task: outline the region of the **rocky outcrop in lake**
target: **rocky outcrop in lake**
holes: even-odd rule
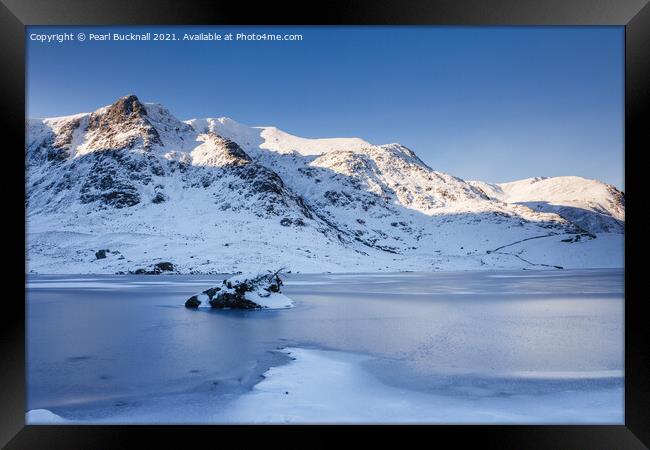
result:
[[[293,306],[293,301],[281,293],[282,280],[278,271],[261,274],[242,274],[223,280],[222,284],[205,290],[190,297],[185,303],[186,308],[208,307],[219,309],[239,309],[288,308]]]

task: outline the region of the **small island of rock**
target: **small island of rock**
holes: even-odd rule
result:
[[[215,286],[192,296],[184,303],[187,308],[209,307],[220,309],[267,309],[289,308],[293,306],[293,301],[280,292],[281,287],[283,283],[278,271],[264,274],[239,274],[224,280],[220,286]]]

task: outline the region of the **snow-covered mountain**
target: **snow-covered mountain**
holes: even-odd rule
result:
[[[592,233],[601,233],[605,232],[624,233],[624,226],[625,204],[624,193],[613,186],[595,180],[574,176],[565,176],[561,177],[536,177],[508,183],[492,184],[469,180],[470,184],[483,190],[488,196],[505,202],[524,205],[539,211],[556,213],[567,220],[572,222]]]
[[[375,145],[358,138],[322,139],[299,138],[274,127],[248,127],[225,117],[179,121],[161,104],[143,103],[131,94],[93,112],[57,118],[27,120],[27,182],[28,270],[43,273],[108,273],[132,271],[163,261],[172,262],[180,272],[231,272],[283,266],[292,271],[321,272],[560,267],[619,267],[623,265],[624,194],[602,183],[570,177],[494,185],[468,181],[435,171],[420,160],[414,152],[399,144]]]

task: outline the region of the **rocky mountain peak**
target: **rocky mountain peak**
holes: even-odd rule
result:
[[[137,96],[131,94],[126,96],[125,96],[118,99],[111,105],[107,108],[106,113],[107,117],[110,118],[129,117],[133,115],[141,116],[142,115],[147,115],[146,109]]]
[[[88,119],[88,128],[89,138],[86,147],[96,150],[113,150],[125,148],[131,148],[141,141],[146,150],[154,144],[163,145],[158,132],[147,118],[147,110],[135,95],[129,95],[120,98],[112,104],[93,112]]]

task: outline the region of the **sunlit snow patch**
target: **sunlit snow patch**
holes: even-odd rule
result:
[[[345,352],[297,348],[287,348],[282,351],[292,357],[291,363],[269,369],[261,382],[254,386],[253,390],[236,399],[217,418],[230,423],[443,423],[456,424],[495,423],[507,424],[524,423],[532,424],[549,423],[622,423],[622,388],[573,390],[538,395],[478,396],[438,395],[385,385],[364,368],[364,364],[371,356]]]

